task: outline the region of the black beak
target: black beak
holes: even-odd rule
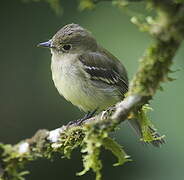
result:
[[[41,47],[52,48],[51,44],[51,40],[48,40],[50,41],[40,43],[36,46],[38,47]]]

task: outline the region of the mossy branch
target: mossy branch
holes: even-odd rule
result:
[[[39,130],[32,138],[24,140],[15,145],[0,144],[0,180],[22,180],[27,171],[21,172],[22,169],[27,162],[35,160],[39,158],[52,158],[57,151],[65,157],[70,158],[71,151],[78,147],[82,149],[84,166],[84,170],[77,175],[82,175],[91,169],[96,173],[96,179],[99,180],[102,178],[100,171],[102,167],[102,163],[99,158],[100,150],[102,146],[109,150],[117,157],[118,161],[117,165],[129,161],[129,158],[120,146],[114,140],[109,137],[108,133],[115,130],[116,127],[123,121],[133,116],[134,117],[139,118],[143,134],[143,141],[150,142],[154,140],[154,137],[148,133],[147,128],[150,123],[146,115],[148,108],[145,106],[154,95],[156,90],[160,89],[161,83],[169,80],[168,74],[174,57],[184,37],[184,6],[183,1],[159,0],[145,0],[146,4],[156,10],[157,16],[150,18],[146,18],[146,22],[141,23],[137,17],[132,17],[132,22],[136,24],[140,29],[148,32],[153,38],[153,44],[148,48],[143,56],[140,60],[140,64],[138,70],[130,84],[130,88],[126,97],[123,101],[94,117],[85,121],[81,126],[73,124],[56,129],[52,131],[44,130]]]

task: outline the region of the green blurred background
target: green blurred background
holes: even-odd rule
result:
[[[38,43],[49,39],[60,28],[64,25],[72,22],[77,23],[90,30],[100,43],[109,50],[124,63],[128,70],[130,79],[137,70],[138,60],[142,55],[146,47],[148,47],[152,40],[146,33],[142,33],[138,31],[137,27],[130,23],[130,18],[121,10],[107,2],[98,4],[94,11],[77,11],[77,0],[63,0],[62,4],[64,11],[63,16],[57,16],[47,3],[23,3],[19,0],[1,0],[0,5],[0,98],[0,141],[4,143],[9,143],[13,144],[18,142],[22,139],[30,137],[40,128],[54,129],[71,120],[79,118],[83,115],[78,109],[67,102],[60,96],[55,88],[51,78],[50,63],[51,56],[49,51],[45,49],[40,49],[36,47]],[[144,146],[139,142],[130,128],[124,122],[118,131],[112,134],[131,156],[134,161],[119,167],[111,167],[116,160],[109,152],[103,151],[101,156],[104,164],[103,170],[104,180],[120,180],[124,179],[129,180],[184,180],[184,127],[183,114],[184,100],[183,96],[184,90],[184,83],[183,79],[184,75],[184,46],[180,48],[175,59],[175,63],[172,67],[173,70],[179,70],[169,76],[176,78],[174,82],[164,83],[164,92],[158,92],[151,104],[154,110],[150,115],[154,123],[161,133],[166,135],[167,144],[158,149],[150,146]],[[82,170],[81,156],[77,149],[73,154],[71,160],[62,159],[58,157],[52,162],[45,160],[41,160],[31,163],[27,166],[31,173],[27,178],[28,180],[53,179],[74,180],[78,179],[85,180],[90,180],[94,179],[94,175],[90,171],[87,175],[80,177],[76,177],[75,173]],[[142,5],[138,3],[131,7],[144,12]]]

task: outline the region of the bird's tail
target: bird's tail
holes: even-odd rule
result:
[[[161,137],[160,135],[153,127],[149,126],[148,126],[147,130],[149,131],[148,133],[154,138],[152,138],[153,140],[145,143],[150,143],[154,146],[156,147],[160,147],[161,145],[165,143],[165,141],[162,135]],[[128,119],[128,124],[133,128],[135,132],[141,140],[142,138],[144,142],[143,135],[139,121],[136,119],[130,119],[129,121]]]

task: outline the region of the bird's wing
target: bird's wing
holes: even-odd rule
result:
[[[115,86],[120,92],[123,96],[128,90],[128,80],[126,71],[123,65],[112,55],[107,51],[103,49],[99,52],[91,52],[80,55],[79,59],[84,66],[84,70],[90,75],[91,80],[98,81],[106,84],[110,86]]]

